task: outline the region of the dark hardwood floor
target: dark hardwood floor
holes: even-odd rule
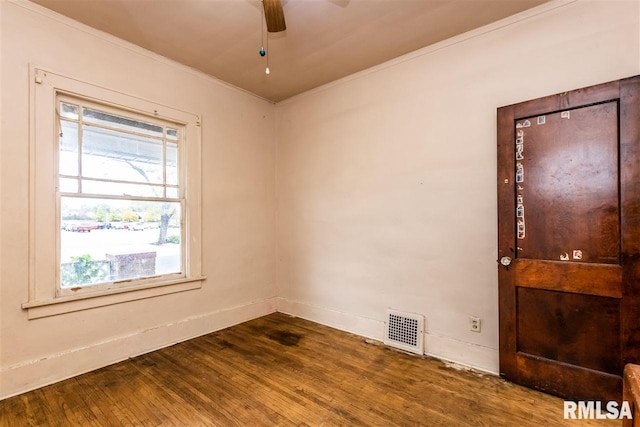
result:
[[[477,425],[490,426],[620,425],[619,421],[601,420],[563,421],[563,400],[506,382],[496,377],[450,368],[437,360],[405,354],[376,344],[366,343],[363,338],[287,315],[274,314],[135,358],[0,402],[0,426],[85,426],[89,425],[112,426],[401,426]]]

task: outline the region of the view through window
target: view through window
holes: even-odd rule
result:
[[[122,284],[138,283],[160,276],[179,277],[183,275],[184,253],[182,221],[185,203],[181,177],[180,154],[184,128],[177,124],[60,94],[57,100],[60,133],[58,166],[59,182],[58,201],[60,225],[59,237],[60,290],[94,289]]]

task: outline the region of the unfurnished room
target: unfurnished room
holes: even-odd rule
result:
[[[0,426],[620,426],[640,426],[640,229],[640,0],[0,0]]]

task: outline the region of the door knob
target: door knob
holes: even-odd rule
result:
[[[500,263],[504,266],[508,266],[511,264],[512,260],[510,257],[506,256],[505,256],[500,259]]]

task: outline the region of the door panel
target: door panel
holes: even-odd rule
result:
[[[620,334],[611,331],[620,331],[620,299],[613,298],[519,287],[517,290],[518,324],[517,348],[518,352],[618,375],[621,370],[620,345]],[[598,346],[593,345],[594,340],[598,342]]]
[[[518,258],[544,260],[618,264],[620,246],[618,180],[618,106],[616,101],[575,109],[519,120],[516,124],[517,142],[516,169],[523,171],[516,177],[524,182],[517,182],[518,225],[521,231],[518,236]],[[530,127],[521,127],[523,123],[530,124]]]
[[[620,400],[623,363],[640,361],[640,297],[640,143],[640,79],[636,77],[500,108],[498,112],[498,191],[499,269],[500,341],[500,373],[509,380],[576,400]]]

